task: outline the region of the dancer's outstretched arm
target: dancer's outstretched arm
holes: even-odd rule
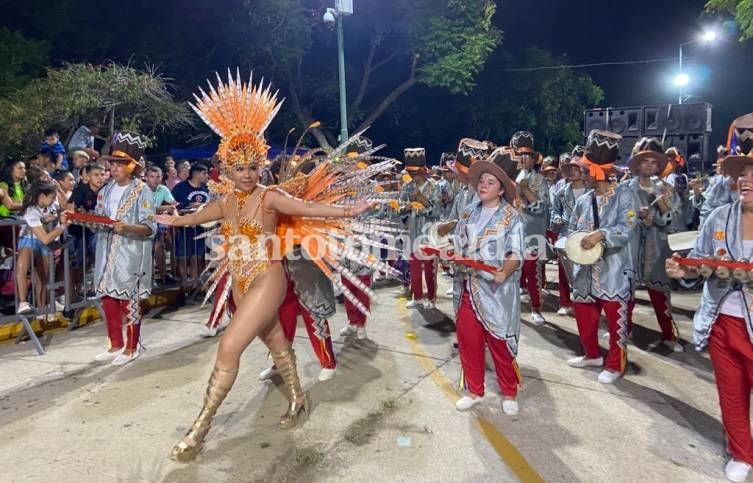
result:
[[[273,210],[285,215],[292,216],[319,217],[352,217],[360,215],[369,211],[374,207],[376,203],[362,200],[351,206],[344,207],[318,203],[304,202],[285,195],[276,191],[271,191],[266,196],[264,200],[264,208],[267,210]]]
[[[179,216],[180,215],[159,214],[154,217],[157,223],[169,226],[177,226],[181,227],[190,226],[194,226],[208,222],[220,220],[224,217],[220,199],[208,203],[202,210],[190,214]]]

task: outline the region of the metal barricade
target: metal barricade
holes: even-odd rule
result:
[[[57,320],[57,313],[62,311],[66,318],[71,319],[70,329],[77,327],[81,310],[92,306],[96,307],[103,319],[104,314],[98,299],[84,296],[79,300],[75,299],[73,288],[74,284],[71,268],[71,244],[68,237],[50,245],[45,255],[32,250],[29,257],[28,270],[19,270],[19,256],[27,257],[19,250],[20,232],[25,224],[23,220],[12,218],[0,219],[0,282],[0,325],[14,324],[20,322],[24,328],[15,341],[20,342],[27,336],[39,354],[44,354],[44,349],[32,326],[32,320],[50,321]],[[21,289],[27,293],[25,299],[32,307],[32,313],[19,314],[20,294]],[[45,268],[47,272],[46,280],[40,280],[38,266],[40,257],[44,257]],[[62,302],[58,302],[58,294],[62,297]]]

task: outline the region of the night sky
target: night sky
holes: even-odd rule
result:
[[[503,47],[512,50],[535,44],[555,53],[566,54],[573,64],[671,58],[677,59],[679,43],[695,38],[705,25],[717,25],[721,31],[722,27],[715,18],[702,15],[704,0],[628,0],[609,2],[594,0],[504,0],[499,3],[495,21],[505,34]],[[695,96],[685,102],[710,102],[714,107],[712,145],[723,142],[730,121],[740,115],[753,111],[753,94],[751,84],[753,73],[753,41],[739,42],[737,32],[720,37],[713,45],[692,44],[684,48],[685,71],[694,79],[685,91]],[[605,92],[604,106],[619,107],[676,103],[678,92],[670,81],[678,71],[677,60],[671,62],[618,66],[593,67],[584,69]]]

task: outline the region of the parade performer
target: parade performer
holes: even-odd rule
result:
[[[715,209],[738,199],[738,193],[734,182],[731,177],[723,172],[721,166],[722,156],[730,151],[724,146],[720,146],[717,152],[719,157],[714,166],[716,170],[716,174],[709,181],[708,187],[703,193],[704,199],[700,208],[700,225],[702,226],[708,215]]]
[[[554,242],[565,233],[577,200],[587,191],[581,166],[579,162],[583,155],[583,150],[582,146],[576,146],[571,155],[567,157],[561,166],[561,170],[568,181],[563,187],[555,192],[552,202],[551,221],[551,227],[556,236]],[[558,287],[560,307],[556,313],[561,316],[573,315],[573,307],[570,292],[570,282],[562,259],[558,256]]]
[[[111,361],[112,365],[124,365],[136,359],[139,355],[141,316],[140,301],[149,297],[152,289],[153,267],[153,238],[156,233],[155,210],[151,189],[138,178],[144,166],[142,157],[147,143],[140,136],[127,133],[116,133],[112,141],[110,155],[102,158],[110,162],[111,181],[98,192],[95,213],[116,221],[111,230],[98,232],[95,255],[94,283],[95,291],[100,298],[106,321],[110,349],[95,356],[97,362]],[[126,323],[126,341],[123,341],[123,319]]]
[[[362,311],[349,299],[345,299],[344,304],[348,324],[341,329],[339,333],[344,337],[355,335],[359,339],[364,339],[368,337],[366,330],[367,315]],[[362,157],[361,167],[365,168],[369,163],[364,157],[369,156],[375,149],[371,140],[362,136],[353,141],[346,150],[346,157]],[[351,270],[361,284],[368,287],[372,286],[372,275],[376,275],[379,271],[373,271],[367,266],[346,263],[347,267]],[[368,310],[370,309],[370,300],[366,293],[357,290],[353,283],[346,279],[342,281],[345,287],[356,294],[360,303]],[[367,216],[379,218],[384,213],[380,210],[373,210]],[[385,192],[384,185],[379,185],[375,189]],[[391,233],[383,233],[378,236],[381,243],[383,237]],[[383,249],[379,248],[380,256]],[[359,243],[358,247],[363,248]]]
[[[670,298],[671,292],[671,285],[662,262],[671,255],[667,238],[674,216],[680,216],[679,209],[672,210],[673,201],[676,197],[671,186],[654,175],[664,172],[670,161],[663,152],[660,141],[655,138],[643,137],[636,143],[629,164],[630,169],[634,176],[626,185],[637,195],[640,201],[638,237],[639,243],[637,272],[642,284],[646,286],[651,303],[654,309],[661,332],[661,341],[652,345],[662,344],[676,352],[683,352],[683,347],[678,341],[678,331],[673,318]]]
[[[582,248],[588,250],[601,243],[604,248],[604,256],[593,265],[582,265],[574,264],[573,279],[571,283],[576,323],[585,355],[568,360],[568,364],[574,367],[600,366],[604,364],[598,341],[598,330],[600,314],[604,310],[610,335],[609,348],[605,369],[597,376],[600,383],[613,383],[623,374],[627,361],[627,347],[630,315],[637,276],[635,271],[637,252],[637,214],[641,205],[637,195],[624,184],[614,186],[609,183],[609,172],[618,156],[621,136],[610,132],[591,131],[581,163],[588,169],[594,188],[579,198],[572,213],[567,232],[568,236],[577,231],[585,231],[589,234],[582,240]]]
[[[438,220],[441,209],[440,195],[438,185],[428,177],[429,171],[426,166],[426,156],[424,148],[405,148],[404,153],[404,164],[406,172],[413,179],[403,186],[400,196],[400,201],[404,203],[401,212],[407,213],[408,247],[403,247],[406,254],[410,252],[410,285],[412,300],[406,304],[406,308],[415,308],[421,305],[427,309],[435,308],[437,279],[435,258],[427,258],[420,254],[414,245],[428,225]],[[424,279],[426,283],[426,299],[423,290]]]
[[[199,212],[183,216],[159,215],[158,222],[173,226],[190,226],[217,220],[222,222],[219,232],[225,240],[217,251],[227,254],[212,261],[209,294],[215,292],[220,301],[210,317],[210,323],[218,321],[230,300],[234,306],[232,318],[220,342],[214,370],[209,381],[203,405],[198,417],[186,435],[172,450],[171,457],[180,461],[190,461],[201,448],[217,410],[235,381],[241,355],[254,338],[260,337],[271,352],[272,359],[284,382],[289,395],[289,407],[280,420],[280,428],[293,428],[309,411],[310,401],[303,389],[297,373],[295,353],[277,320],[278,312],[286,294],[286,280],[281,258],[296,244],[300,244],[314,262],[334,283],[341,285],[335,274],[354,279],[339,261],[348,258],[386,270],[391,270],[368,255],[346,247],[345,239],[360,238],[376,229],[365,222],[343,220],[371,210],[374,202],[363,199],[355,202],[371,185],[368,180],[383,170],[392,168],[392,162],[378,163],[365,170],[354,170],[355,160],[340,160],[345,144],[331,152],[331,162],[322,163],[307,176],[297,176],[279,187],[259,186],[259,177],[269,148],[262,135],[281,106],[271,88],[242,82],[239,75],[230,75],[226,84],[218,77],[218,86],[210,85],[209,95],[202,90],[193,109],[221,138],[218,154],[223,163],[226,179],[211,187],[221,195]],[[355,298],[353,294],[345,290],[345,296]],[[348,203],[343,206],[334,206],[338,202]]]
[[[544,239],[548,223],[550,207],[548,186],[543,177],[538,171],[539,167],[540,154],[534,151],[534,137],[529,131],[519,131],[514,134],[510,142],[510,146],[521,160],[521,170],[516,181],[521,202],[523,207],[522,216],[525,229],[526,247],[526,256],[523,264],[521,278],[521,289],[527,289],[530,302],[532,322],[538,326],[546,322],[541,313],[541,291],[544,286],[544,253],[540,253],[540,246],[538,242]]]
[[[496,150],[488,160],[479,161],[471,166],[469,174],[479,198],[464,209],[454,232],[456,252],[466,258],[474,259],[497,268],[495,273],[468,271],[461,265],[457,266],[454,279],[455,290],[454,303],[459,351],[467,394],[456,402],[456,409],[465,411],[482,401],[484,394],[485,346],[489,347],[494,363],[498,383],[503,395],[502,410],[509,415],[518,414],[517,396],[520,375],[515,358],[517,354],[520,331],[520,307],[519,278],[524,249],[524,234],[521,216],[517,208],[516,189],[513,180],[517,173],[518,159],[511,150]]]
[[[744,283],[712,274],[705,282],[699,309],[694,316],[694,342],[700,347],[708,345],[715,376],[728,452],[731,457],[725,468],[726,477],[731,481],[742,482],[746,480],[753,464],[753,440],[750,423],[750,401],[753,388],[753,292],[750,281]],[[739,154],[727,156],[722,162],[723,173],[739,183],[740,199],[716,209],[710,214],[702,227],[694,248],[688,256],[692,258],[730,258],[734,260],[753,260],[753,113],[736,120],[733,125]],[[667,259],[666,271],[672,278],[690,278],[700,276],[697,268],[681,266],[675,259]]]

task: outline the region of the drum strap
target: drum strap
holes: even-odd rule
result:
[[[594,223],[594,230],[598,230],[600,226],[600,223],[597,203],[595,190],[591,195],[591,201],[592,211]]]

